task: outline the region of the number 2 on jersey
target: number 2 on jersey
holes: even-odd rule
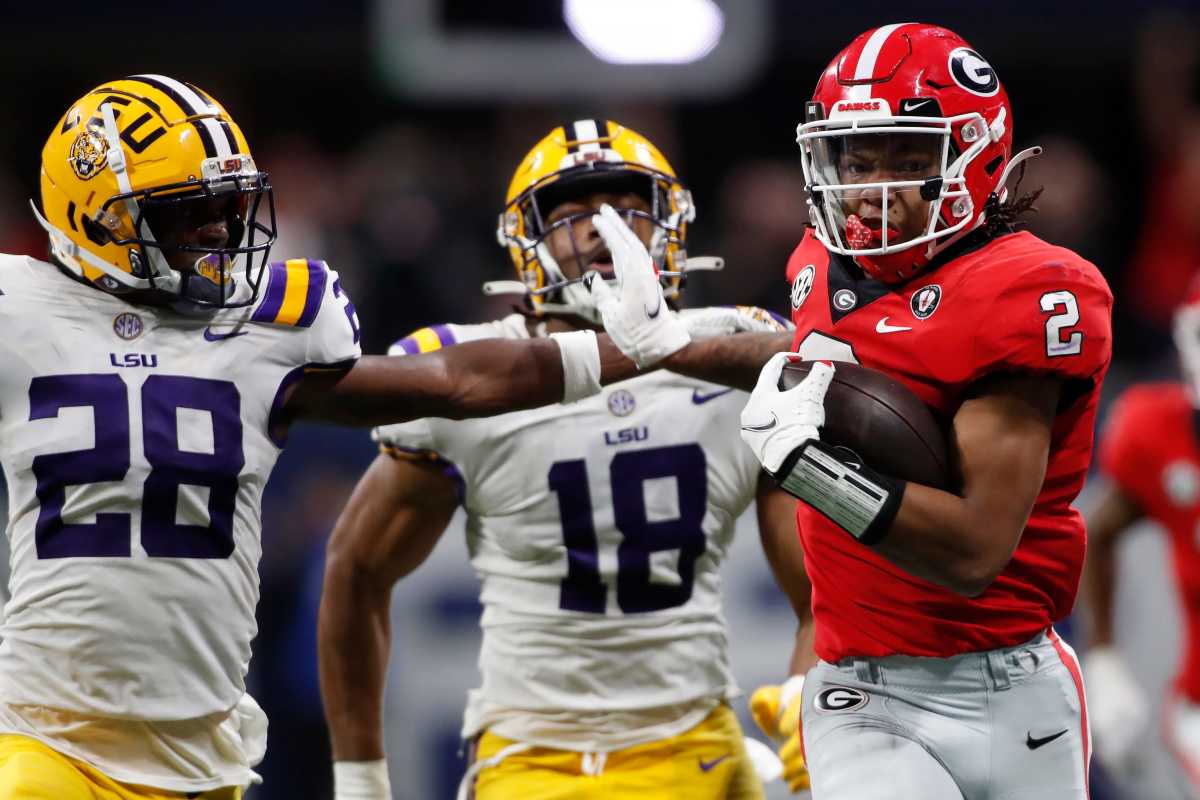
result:
[[[1075,297],[1071,292],[1063,290],[1045,293],[1040,299],[1040,307],[1043,312],[1055,311],[1061,308],[1061,312],[1049,317],[1045,322],[1046,340],[1046,353],[1049,358],[1080,354],[1082,346],[1083,334],[1080,330],[1072,332],[1064,338],[1063,332],[1078,324],[1080,317],[1078,303]]]
[[[650,612],[679,606],[691,599],[695,562],[707,547],[702,525],[707,506],[706,456],[698,443],[624,452],[614,456],[609,468],[616,526],[624,538],[617,551],[617,603],[624,613]],[[594,613],[605,613],[607,588],[600,575],[598,543],[593,522],[593,509],[585,460],[572,460],[553,463],[548,475],[549,488],[557,494],[568,559],[568,576],[561,582],[560,609]],[[671,520],[649,520],[645,503],[644,483],[657,478],[674,478],[680,514]],[[678,550],[678,584],[651,582],[651,555],[655,552]]]
[[[184,558],[226,558],[234,551],[233,522],[239,475],[244,464],[239,392],[233,382],[182,376],[152,375],[141,386],[143,449],[151,470],[143,486],[140,542],[148,556]],[[111,374],[78,374],[35,377],[30,386],[30,420],[56,418],[63,408],[91,407],[95,421],[95,446],[91,449],[36,455],[31,464],[37,483],[36,493],[41,506],[34,530],[38,558],[89,557],[127,557],[131,555],[131,515],[127,513],[97,512],[93,523],[65,523],[62,518],[67,486],[123,481],[131,465],[128,387],[119,376]],[[212,452],[198,452],[179,446],[179,409],[207,411],[212,421]],[[208,488],[208,525],[182,524],[176,520],[180,488],[185,485]]]

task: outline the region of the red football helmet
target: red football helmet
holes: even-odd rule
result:
[[[987,203],[993,195],[1003,201],[1005,178],[1018,159],[1012,159],[1012,113],[1007,95],[992,67],[958,35],[942,27],[904,22],[880,27],[861,34],[832,61],[821,77],[797,132],[813,220],[818,238],[833,252],[851,255],[869,276],[888,283],[901,283],[919,272],[936,253],[983,223]]]

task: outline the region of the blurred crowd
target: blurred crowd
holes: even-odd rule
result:
[[[275,189],[281,235],[273,256],[324,258],[339,271],[362,319],[365,352],[382,353],[391,342],[426,324],[490,320],[507,312],[514,298],[482,296],[482,282],[513,277],[510,262],[493,235],[512,171],[528,148],[554,126],[596,111],[584,104],[397,112],[350,143],[299,125],[273,125],[261,114],[242,124]],[[1116,301],[1116,357],[1104,394],[1109,399],[1131,382],[1176,372],[1169,336],[1171,312],[1200,266],[1200,100],[1196,94],[1200,38],[1191,20],[1175,15],[1147,20],[1132,43],[1126,73],[1129,83],[1101,95],[1057,85],[1035,65],[1015,63],[1016,50],[989,56],[1002,72],[1016,108],[1018,146],[1042,145],[1046,151],[1026,170],[1019,191],[1042,190],[1028,228],[1051,242],[1074,249],[1100,266],[1113,287]],[[764,88],[724,107],[604,104],[600,112],[639,131],[660,147],[695,193],[699,212],[688,249],[691,254],[724,256],[725,272],[694,275],[687,288],[684,304],[749,303],[788,313],[784,265],[806,222],[803,180],[792,131],[804,98],[789,98],[784,107]],[[373,457],[373,445],[362,432],[298,428],[270,486],[265,508],[263,585],[251,683],[272,719],[272,741],[258,798],[320,797],[328,780],[328,757],[316,680],[315,621],[325,539],[361,468]],[[36,179],[25,173],[35,153],[0,159],[0,227],[5,251],[45,255],[45,239],[25,205]],[[800,80],[785,79],[805,92],[816,75],[819,53]],[[74,96],[102,76],[86,75],[69,89]],[[238,119],[248,96],[224,101]],[[49,119],[29,123],[49,130]]]

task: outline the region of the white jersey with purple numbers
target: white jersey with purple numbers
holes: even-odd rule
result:
[[[0,454],[8,487],[11,573],[0,647],[0,700],[10,711],[0,716],[0,730],[33,728],[47,739],[54,724],[14,723],[11,709],[44,708],[102,719],[164,722],[226,716],[243,701],[258,597],[262,491],[282,446],[270,433],[283,390],[306,369],[344,366],[360,356],[358,322],[334,272],[318,261],[294,260],[269,265],[255,305],[197,316],[128,303],[70,279],[52,265],[25,257],[0,255]],[[73,747],[73,754],[104,763],[106,758]],[[210,782],[194,775],[188,788]]]
[[[602,393],[582,401],[476,420],[429,419],[377,429],[376,436],[385,448],[440,460],[461,483],[472,566],[482,581],[482,686],[470,693],[464,721],[464,737],[489,729],[502,736],[539,745],[587,751],[609,751],[675,735],[699,723],[720,701],[737,693],[728,658],[718,568],[728,549],[736,520],[754,498],[760,467],[738,435],[738,418],[745,393],[660,370],[605,388]],[[427,352],[456,342],[493,337],[528,338],[525,319],[517,314],[485,325],[439,325],[419,331],[393,346],[393,353]]]

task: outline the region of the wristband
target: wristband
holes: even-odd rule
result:
[[[388,800],[392,799],[386,759],[370,761],[334,761],[334,800]]]
[[[570,403],[593,395],[601,391],[600,376],[601,368],[598,344],[595,331],[589,330],[554,333],[549,336],[558,344],[562,361],[564,392],[562,403]]]
[[[811,438],[795,450],[786,458],[774,476],[782,489],[807,503],[864,544],[873,545],[885,536],[898,511],[906,485],[905,481],[887,477],[860,463],[847,451]]]

